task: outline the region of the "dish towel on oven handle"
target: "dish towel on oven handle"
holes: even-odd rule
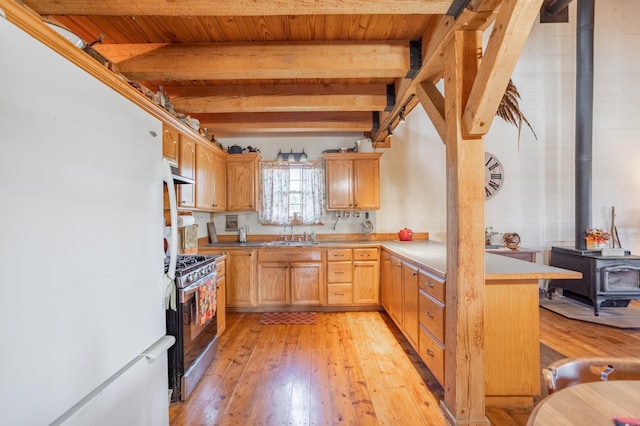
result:
[[[205,283],[201,284],[198,289],[198,303],[197,316],[196,320],[199,325],[203,325],[213,318],[216,312],[217,296],[215,280],[213,279],[208,279]]]

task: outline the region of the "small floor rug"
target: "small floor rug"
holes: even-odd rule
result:
[[[269,312],[267,313],[263,313],[260,318],[259,323],[264,325],[279,324],[316,324],[316,312]]]
[[[640,305],[631,302],[627,307],[601,307],[599,316],[594,316],[594,310],[592,305],[587,305],[570,298],[562,296],[550,299],[541,295],[540,302],[540,306],[567,318],[624,329],[640,329]]]

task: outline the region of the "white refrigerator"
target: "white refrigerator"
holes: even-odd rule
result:
[[[167,347],[173,338],[165,336],[162,153],[162,123],[0,16],[0,206],[0,423],[8,425],[159,426],[168,425]]]

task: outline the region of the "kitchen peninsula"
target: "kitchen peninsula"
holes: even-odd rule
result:
[[[444,370],[446,341],[445,330],[446,280],[446,245],[431,241],[400,242],[396,241],[337,242],[321,241],[316,244],[294,247],[300,262],[314,272],[315,292],[305,293],[317,295],[308,299],[316,301],[305,305],[305,309],[324,310],[343,310],[369,308],[385,310],[440,383],[444,385]],[[532,405],[534,396],[540,392],[539,327],[538,305],[539,291],[538,279],[580,278],[580,273],[489,253],[485,253],[485,392],[487,405]],[[273,310],[274,303],[260,304],[259,260],[262,251],[277,253],[280,249],[291,264],[297,261],[291,257],[292,247],[279,247],[254,241],[247,243],[221,243],[201,245],[199,249],[200,254],[233,253],[239,254],[241,268],[231,266],[241,283],[241,289],[235,288],[236,284],[227,277],[227,302],[238,302],[228,297],[239,292],[246,296],[243,300],[247,311]],[[354,253],[369,253],[365,262],[371,262],[380,270],[370,275],[376,295],[363,304],[352,296],[358,293],[357,275],[358,261],[354,259]],[[342,272],[350,277],[340,285],[349,298],[336,305],[331,304],[330,292],[334,285],[330,278],[335,267],[331,259],[332,254],[344,256]],[[276,306],[280,309],[295,309],[299,306],[284,303]],[[288,274],[283,282],[289,284],[291,279]],[[284,294],[295,290],[283,289]],[[311,260],[304,258],[306,252]]]

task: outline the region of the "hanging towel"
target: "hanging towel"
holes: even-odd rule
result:
[[[217,297],[216,287],[214,279],[210,279],[199,286],[198,293],[198,307],[196,320],[199,325],[203,325],[215,316],[216,311]]]

